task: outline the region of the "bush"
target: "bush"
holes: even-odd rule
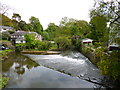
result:
[[[38,46],[38,50],[47,50],[51,47],[51,43],[49,42],[40,42],[40,44]]]
[[[104,56],[98,64],[97,64],[99,68],[100,68],[103,75],[106,75],[116,80],[116,79],[119,80],[120,80],[120,67],[119,69],[120,65],[120,51],[115,50],[117,51],[111,51],[113,52],[108,55],[109,56]]]
[[[0,43],[1,44],[6,47],[10,49],[14,49],[14,47],[10,41],[5,40],[1,40]]]
[[[0,77],[0,88],[4,88],[6,85],[9,79],[8,77]]]
[[[57,44],[58,48],[61,48],[66,49],[70,48],[72,43],[71,44],[71,39],[67,39],[69,38],[67,37],[62,36],[64,37],[59,37],[55,38],[55,43]]]
[[[16,44],[16,48],[15,51],[18,52],[22,51],[22,50],[26,49],[26,44],[24,43],[18,43],[20,44]]]
[[[95,47],[99,47],[103,45],[101,42],[96,42],[94,43]]]

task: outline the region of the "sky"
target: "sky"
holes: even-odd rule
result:
[[[23,20],[27,22],[28,24],[29,18],[32,16],[36,16],[34,17],[39,18],[40,22],[42,25],[44,29],[46,29],[48,24],[51,23],[56,23],[54,24],[59,25],[60,20],[64,17],[73,18],[79,20],[85,20],[89,22],[90,18],[89,17],[89,10],[92,8],[94,0],[1,0],[2,5],[3,4],[7,4],[10,8],[11,6],[12,12],[12,13],[14,12],[15,13],[19,13],[21,15],[22,19]],[[9,13],[8,16],[10,17],[13,15]]]

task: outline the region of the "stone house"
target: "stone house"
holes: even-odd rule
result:
[[[11,42],[14,44],[21,43],[25,43],[27,42],[23,39],[25,39],[24,36],[26,34],[34,33],[35,35],[35,40],[39,40],[42,41],[42,36],[35,32],[31,32],[23,31],[16,31],[15,33],[11,34]]]

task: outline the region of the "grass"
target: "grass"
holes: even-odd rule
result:
[[[0,80],[0,89],[4,88],[6,86],[9,79],[8,77],[2,77],[1,75]]]

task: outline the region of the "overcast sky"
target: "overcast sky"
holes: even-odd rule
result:
[[[23,21],[24,19],[27,23],[28,21],[31,16],[35,16],[35,17],[39,18],[40,22],[43,26],[44,29],[48,27],[46,26],[50,23],[56,23],[54,24],[59,25],[59,21],[64,17],[72,18],[80,20],[85,20],[89,22],[90,18],[89,20],[89,11],[90,9],[93,5],[94,0],[1,0],[2,3],[5,4],[9,5],[13,10],[13,12],[18,13],[21,15]],[[10,14],[9,15],[10,17]]]

